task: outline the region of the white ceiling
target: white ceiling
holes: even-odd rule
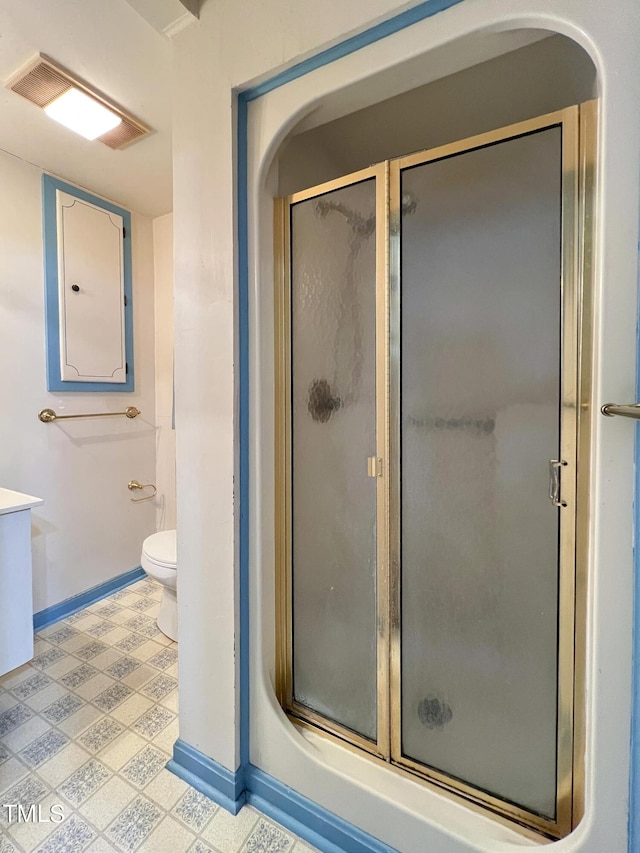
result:
[[[10,0],[1,0],[0,10],[0,149],[38,166],[44,170],[115,201],[128,208],[153,217],[169,212],[172,208],[171,91],[172,44],[168,37],[154,28],[165,29],[175,0],[158,0],[157,7],[164,9],[157,21],[145,21],[145,3],[140,0]],[[97,141],[90,142],[54,122],[41,110],[20,96],[4,88],[5,80],[38,53],[45,54],[93,86],[153,129],[153,133],[121,151],[114,151]]]

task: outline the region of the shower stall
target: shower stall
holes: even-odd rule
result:
[[[588,510],[591,300],[588,271],[595,112],[591,102],[437,148],[391,160],[276,201],[276,443],[277,685],[280,703],[295,724],[312,727],[472,804],[556,838],[569,832],[581,815],[586,521]]]

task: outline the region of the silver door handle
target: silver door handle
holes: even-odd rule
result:
[[[560,476],[559,469],[569,464],[564,460],[552,460],[549,460],[549,498],[555,507],[566,507],[567,505],[565,501],[561,500],[560,495]]]
[[[626,404],[621,405],[613,403],[607,403],[602,406],[601,409],[602,414],[609,417],[618,416],[640,419],[640,403]]]

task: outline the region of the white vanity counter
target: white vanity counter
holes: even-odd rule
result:
[[[0,515],[25,510],[44,503],[43,499],[22,493],[2,488],[0,488]]]
[[[31,508],[43,504],[43,499],[6,489],[0,488],[0,675],[18,667],[33,657],[33,610],[31,544]]]

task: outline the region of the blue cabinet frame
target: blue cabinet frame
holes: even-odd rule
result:
[[[131,216],[130,212],[74,186],[44,173],[42,182],[43,198],[44,271],[45,291],[47,378],[47,390],[52,391],[119,392],[134,391],[133,305],[132,281]],[[59,324],[60,312],[58,288],[58,261],[56,195],[58,189],[81,200],[121,216],[124,224],[123,255],[125,306],[124,310],[125,336],[126,380],[118,383],[69,381],[61,379],[60,362],[60,341]]]

